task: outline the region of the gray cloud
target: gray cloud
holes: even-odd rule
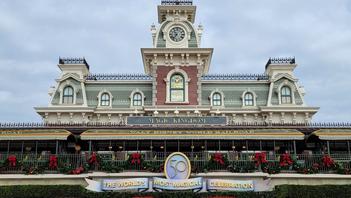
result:
[[[143,73],[140,51],[140,47],[151,47],[150,25],[157,22],[157,5],[160,1],[140,0],[133,1],[59,0],[34,0],[30,1],[12,0],[1,0],[0,5],[0,86],[0,121],[41,121],[31,107],[47,105],[48,100],[47,91],[59,74],[56,64],[59,56],[85,56],[91,66],[92,73]],[[269,0],[222,0],[218,1],[208,0],[198,0],[194,2],[198,6],[196,23],[204,24],[203,47],[215,47],[211,73],[263,73],[266,60],[272,56],[296,56],[299,66],[296,70],[296,75],[307,91],[306,100],[310,106],[320,106],[321,110],[315,117],[315,121],[351,121],[351,98],[349,74],[351,70],[351,27],[349,23],[351,16],[351,3],[347,0],[330,1],[326,0],[283,0],[279,1]]]

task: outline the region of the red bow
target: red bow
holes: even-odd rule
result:
[[[282,154],[280,158],[280,166],[283,167],[289,166],[292,165],[293,161],[290,155],[291,154],[286,153],[284,154]]]
[[[329,168],[333,166],[334,165],[334,161],[329,155],[325,155],[324,157],[323,155],[322,161],[324,166]]]
[[[71,171],[71,173],[76,175],[79,174],[83,173],[84,172],[84,168],[82,167],[80,167],[76,169]]]
[[[131,156],[131,164],[138,164],[138,166],[141,162],[141,154],[139,153],[133,153]]]
[[[15,155],[10,155],[8,158],[9,166],[11,167],[15,167],[16,166],[17,160]]]
[[[224,161],[223,156],[221,153],[215,153],[213,157],[213,160],[221,165],[224,165]]]
[[[266,153],[264,152],[260,152],[262,153],[255,153],[255,160],[256,166],[259,166],[261,164],[269,162],[266,160]]]
[[[58,165],[58,160],[56,155],[52,155],[51,157],[50,155],[49,162],[49,168],[52,169],[56,169]]]
[[[95,152],[94,151],[88,161],[89,164],[93,164],[97,163],[97,156]]]

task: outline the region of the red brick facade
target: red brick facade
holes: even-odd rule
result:
[[[166,91],[167,93],[166,82],[163,80],[166,79],[168,74],[171,70],[175,69],[175,67],[165,66],[158,66],[157,71],[157,77],[156,82],[157,80],[157,92],[156,96],[157,100],[156,105],[168,105],[164,102],[166,102]],[[186,72],[190,81],[188,85],[188,92],[189,104],[180,104],[183,105],[196,105],[198,104],[197,97],[197,88],[198,90],[197,81],[198,83],[197,75],[198,71],[196,66],[188,66],[186,67],[179,67],[179,69],[181,69]]]

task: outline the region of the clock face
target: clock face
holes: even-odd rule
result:
[[[182,41],[185,37],[185,33],[184,29],[183,29],[179,27],[175,27],[171,29],[169,33],[169,35],[170,39],[174,41],[174,42],[178,42]]]

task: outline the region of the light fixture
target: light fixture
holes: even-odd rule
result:
[[[75,145],[75,150],[78,151],[80,151],[81,150],[81,146],[78,144]]]
[[[164,149],[164,146],[160,146],[160,149]]]

